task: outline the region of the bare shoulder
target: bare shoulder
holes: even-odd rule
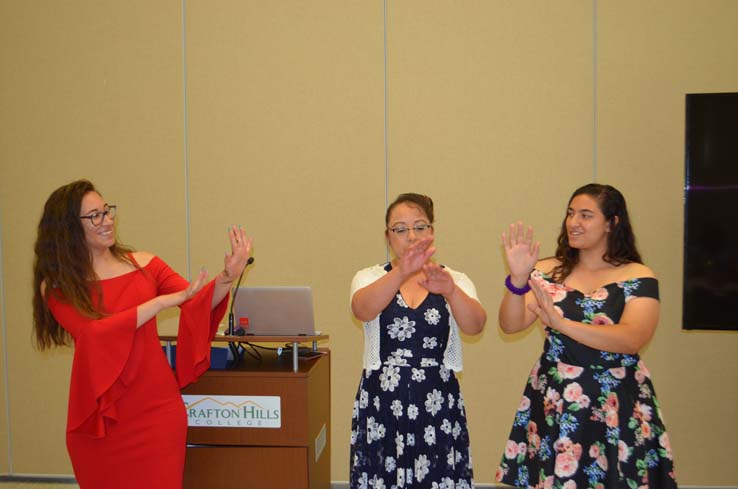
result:
[[[132,255],[137,264],[141,267],[146,267],[151,261],[155,256],[155,255],[149,252],[143,251],[134,251]]]
[[[645,265],[640,263],[630,263],[622,266],[621,275],[621,279],[626,280],[636,278],[644,278],[648,277],[652,278],[656,278],[656,276],[652,269]]]
[[[556,267],[560,265],[560,261],[552,256],[548,257],[542,259],[537,262],[535,268],[548,275],[550,275]]]

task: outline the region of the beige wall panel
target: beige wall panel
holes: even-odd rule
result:
[[[521,218],[535,227],[544,255],[552,254],[568,196],[575,186],[592,180],[593,96],[591,6],[582,2],[390,2],[388,14],[389,185],[391,198],[406,190],[431,194],[436,204],[437,260],[470,275],[488,314],[487,328],[480,337],[465,339],[462,391],[467,403],[476,482],[492,484],[527,376],[542,347],[543,336],[539,329],[504,338],[498,329],[497,309],[503,293],[506,272],[499,237],[509,223]]]
[[[46,197],[57,187],[80,177],[93,179],[109,202],[119,204],[119,233],[125,242],[160,254],[177,268],[184,268],[185,217],[184,204],[180,3],[121,2],[74,2],[3,2],[0,35],[0,57],[3,66],[0,87],[0,119],[2,178],[0,200],[3,229],[3,269],[8,341],[6,348],[9,369],[10,435],[2,424],[2,445],[11,436],[12,473],[71,474],[64,438],[71,353],[71,348],[42,354],[31,348],[31,295],[33,248],[36,228]]]
[[[733,441],[738,435],[738,425],[733,422],[735,407],[738,402],[738,332],[687,332],[682,330],[683,218],[685,93],[736,91],[738,87],[738,35],[738,2],[732,1],[663,0],[655,2],[626,1],[598,2],[598,180],[615,185],[625,194],[631,211],[640,248],[645,260],[660,278],[662,311],[659,328],[643,356],[651,370],[672,441],[679,483],[686,485],[735,485],[738,481],[735,475]]]
[[[347,480],[352,404],[361,369],[362,331],[352,319],[349,307],[349,284],[355,271],[385,259],[380,216],[384,203],[383,98],[383,16],[381,2],[335,2],[190,2],[187,14],[187,51],[193,268],[205,264],[214,274],[222,268],[222,255],[228,248],[226,225],[243,223],[249,235],[255,236],[254,252],[255,262],[244,281],[251,285],[310,285],[313,289],[317,328],[330,335],[332,355],[332,480]]]

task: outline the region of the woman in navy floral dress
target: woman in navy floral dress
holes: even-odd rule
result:
[[[465,275],[429,261],[433,253],[433,203],[429,197],[416,194],[402,194],[389,206],[386,216],[386,237],[395,257],[391,262],[358,271],[352,282],[352,311],[364,324],[365,339],[364,370],[355,401],[352,423],[350,488],[392,489],[401,488],[468,489],[474,486],[464,402],[454,372],[462,369],[458,328],[468,334],[481,333],[487,316],[477,299],[474,285]]]
[[[507,334],[527,329],[538,317],[545,327],[546,339],[543,352],[529,376],[497,474],[497,480],[521,488],[676,488],[670,444],[649,372],[636,352],[652,337],[657,324],[659,311],[658,282],[652,271],[641,263],[630,224],[624,199],[619,191],[608,185],[590,184],[575,191],[570,200],[559,238],[556,257],[537,261],[539,245],[533,243],[531,227],[525,232],[522,223],[511,225],[508,233],[503,234],[503,243],[511,274],[506,281],[507,291],[500,308],[500,325]]]

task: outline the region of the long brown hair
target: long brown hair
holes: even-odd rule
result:
[[[59,188],[52,193],[45,203],[44,210],[38,226],[33,269],[33,323],[36,345],[41,350],[70,343],[70,336],[60,325],[50,312],[47,302],[49,295],[53,293],[56,298],[71,304],[83,315],[94,318],[99,318],[105,316],[100,310],[102,296],[99,290],[93,295],[91,288],[97,279],[87,245],[80,217],[82,199],[88,192],[98,192],[89,180],[78,180]],[[117,242],[109,249],[117,259],[134,265],[128,255],[133,249],[120,244]],[[45,288],[43,295],[41,291],[42,283]]]
[[[607,238],[607,249],[602,258],[606,262],[616,266],[628,263],[643,263],[635,243],[635,238],[629,218],[626,203],[622,194],[616,189],[609,185],[591,183],[581,187],[574,191],[568,202],[567,208],[576,196],[585,194],[596,200],[601,211],[610,225],[610,231]],[[579,250],[571,247],[569,243],[566,225],[568,214],[563,220],[555,256],[561,264],[554,268],[552,275],[555,281],[560,283],[565,280],[579,261]]]

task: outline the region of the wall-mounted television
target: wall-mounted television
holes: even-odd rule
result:
[[[683,329],[738,330],[738,93],[686,94],[686,125],[684,217]]]

